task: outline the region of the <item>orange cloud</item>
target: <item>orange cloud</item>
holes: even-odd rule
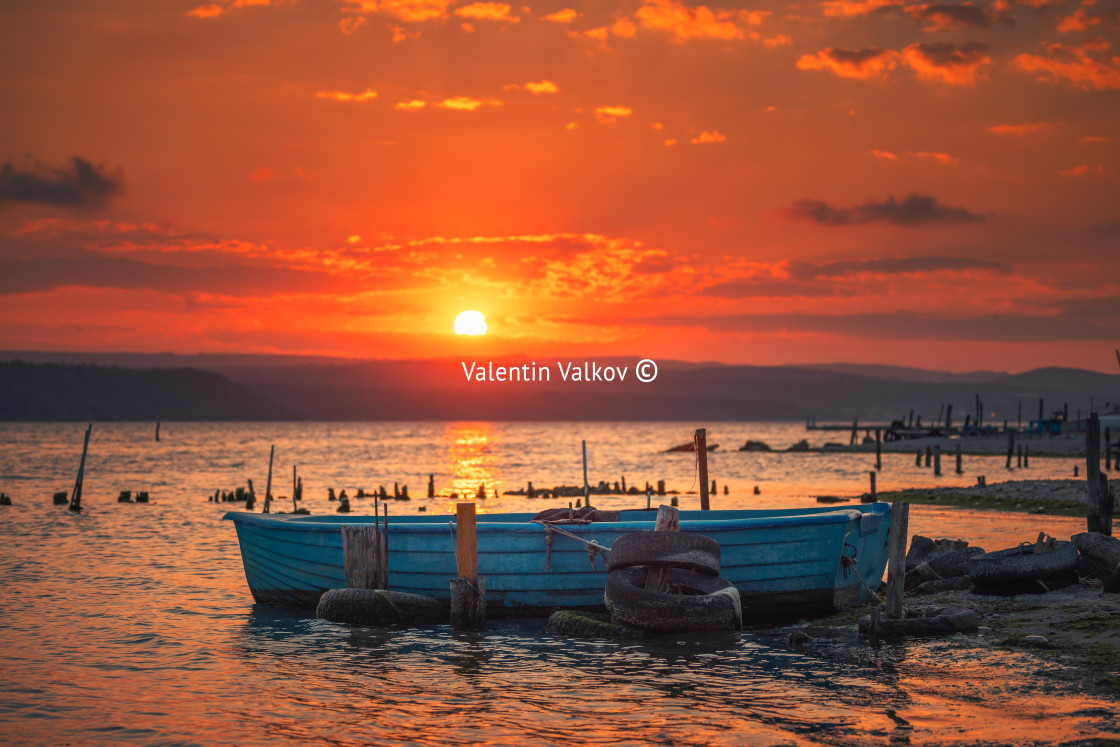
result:
[[[576,10],[569,8],[568,8],[543,16],[543,20],[555,23],[567,24],[575,20],[580,15]]]
[[[366,18],[361,16],[349,17],[340,19],[339,24],[341,32],[345,35],[350,35],[354,33],[363,26],[367,26],[368,22]]]
[[[769,49],[775,49],[781,46],[787,46],[792,45],[793,41],[790,37],[784,34],[780,34],[770,38],[765,38],[761,41],[765,47]]]
[[[1089,172],[1089,168],[1088,164],[1084,164],[1059,172],[1059,176],[1084,176]]]
[[[1086,89],[1107,90],[1120,88],[1120,56],[1097,60],[1089,52],[1108,52],[1110,45],[1106,40],[1097,37],[1077,46],[1070,46],[1057,43],[1048,46],[1046,55],[1021,54],[1013,59],[1013,67],[1024,72],[1035,74],[1038,80],[1054,83],[1066,81],[1078,88]]]
[[[404,22],[425,22],[446,18],[450,0],[380,0],[376,2],[372,0],[352,0],[350,6],[355,6],[354,10],[364,13],[382,13],[393,16]]]
[[[881,160],[898,161],[898,156],[893,153],[885,151],[872,149],[874,150],[869,151],[876,159]]]
[[[676,145],[678,141],[674,138],[671,138],[664,140],[664,145],[667,147],[671,147]]]
[[[988,45],[972,42],[959,45],[949,43],[913,44],[903,49],[900,54],[907,65],[916,71],[921,79],[937,81],[952,85],[974,86],[978,78],[983,78],[982,66],[989,64],[991,60],[986,53]]]
[[[629,18],[622,18],[614,23],[611,27],[611,33],[618,37],[629,38],[636,36],[637,32],[637,27]]]
[[[554,82],[543,78],[540,82],[529,82],[524,85],[525,89],[531,93],[536,95],[545,94],[555,94],[560,90]]]
[[[202,19],[219,17],[225,12],[223,8],[216,4],[207,4],[193,9],[187,13],[188,16]]]
[[[426,102],[415,98],[414,100],[404,101],[396,103],[394,108],[403,111],[414,111],[422,109],[426,107]]]
[[[959,160],[944,152],[934,152],[920,151],[918,152],[909,152],[905,155],[920,159],[936,160],[943,165],[959,165]]]
[[[674,41],[679,42],[703,38],[729,40],[743,39],[745,34],[740,24],[758,26],[769,15],[770,11],[745,11],[713,10],[705,5],[687,6],[677,0],[653,0],[645,3],[635,13],[643,28],[671,32]]]
[[[262,166],[253,171],[250,175],[250,180],[257,182],[262,182],[267,181],[275,177],[277,173],[274,169]]]
[[[616,119],[629,117],[633,112],[632,108],[624,105],[615,105],[611,106],[600,106],[595,109],[595,116],[599,121],[607,123],[614,122]]]
[[[866,15],[879,10],[902,6],[902,0],[829,0],[820,4],[825,15],[831,17],[849,17]]]
[[[1044,131],[1049,128],[1049,124],[1045,122],[1036,122],[1034,123],[1026,123],[1014,125],[1006,124],[996,125],[988,127],[986,131],[990,133],[1000,135],[1023,136],[1031,133]]]
[[[1060,33],[1067,33],[1073,31],[1085,31],[1092,27],[1096,27],[1105,23],[1105,19],[1098,16],[1090,16],[1083,8],[1079,8],[1073,14],[1061,20],[1057,28]]]
[[[503,103],[496,98],[475,99],[471,97],[463,96],[449,97],[441,102],[437,102],[436,106],[455,111],[464,111],[473,112],[484,106],[499,106]]]
[[[342,91],[320,91],[316,93],[316,97],[338,101],[342,101],[363,102],[372,100],[377,98],[378,94],[377,92],[367,88],[364,92],[357,94],[350,93]]]
[[[796,66],[803,70],[825,70],[831,72],[839,77],[864,80],[884,77],[888,71],[893,70],[897,64],[897,53],[872,47],[860,50],[830,47],[812,54],[806,54],[797,61]]]
[[[717,143],[724,142],[728,139],[723,134],[715,130],[711,131],[704,131],[698,136],[691,139],[690,143],[694,145],[700,144]]]
[[[487,2],[476,2],[458,8],[453,12],[456,16],[478,20],[505,21],[516,23],[520,21],[520,17],[510,16],[511,6],[505,3]]]
[[[1101,136],[1086,136],[1081,138],[1081,142],[1086,143],[1104,143],[1111,142],[1109,138]]]

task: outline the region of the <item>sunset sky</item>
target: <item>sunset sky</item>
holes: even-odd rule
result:
[[[1120,327],[1120,2],[1037,0],[927,4],[885,0],[700,4],[673,0],[505,3],[437,0],[219,0],[213,3],[142,0],[12,0],[0,10],[0,350],[279,353],[377,357],[622,355],[745,363],[880,362],[964,371],[1066,365],[1116,372]],[[455,337],[451,322],[465,308],[484,313],[490,330],[485,337]]]

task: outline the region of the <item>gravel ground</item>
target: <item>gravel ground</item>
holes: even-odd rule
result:
[[[1010,481],[990,484],[984,487],[971,486],[966,488],[956,487],[918,488],[907,489],[907,492],[922,494],[963,494],[1016,499],[1035,500],[1051,500],[1087,504],[1088,500],[1087,482],[1083,479],[1035,480]]]

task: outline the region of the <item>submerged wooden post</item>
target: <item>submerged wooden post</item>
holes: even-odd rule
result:
[[[1111,471],[1111,433],[1110,428],[1106,427],[1104,430],[1104,443],[1105,465],[1105,470]]]
[[[1100,521],[1101,529],[1101,533],[1110,536],[1112,535],[1112,521],[1114,509],[1114,502],[1115,498],[1113,489],[1110,487],[1107,476],[1102,473],[1100,477],[1101,511],[1101,517]]]
[[[1101,475],[1100,466],[1100,434],[1099,415],[1094,412],[1089,415],[1086,433],[1086,475],[1088,492],[1087,525],[1087,531],[1103,533],[1102,517],[1103,499],[1100,480]]]
[[[88,450],[88,446],[92,428],[92,424],[88,424],[84,439],[83,449],[75,484],[71,497],[68,509],[73,512],[78,512],[82,510],[81,503],[81,499],[84,476],[84,469]]]
[[[477,545],[475,503],[458,503],[457,507],[456,520],[456,560],[458,577],[450,581],[451,601],[451,624],[456,627],[476,628],[485,622],[486,615],[484,579],[479,579],[477,565]]]
[[[375,517],[375,525],[351,526],[341,526],[344,567],[347,588],[368,589],[385,588],[381,584],[381,543]]]
[[[956,473],[961,474],[963,473],[962,466],[962,451],[961,446],[958,442],[955,447]]]
[[[262,510],[263,513],[270,513],[271,491],[272,470],[273,466],[274,450],[275,448],[273,443],[270,448],[270,456],[268,474],[266,485],[266,492],[263,509]]]
[[[380,580],[380,587],[387,590],[389,589],[389,547],[388,524],[388,503],[383,503],[383,520],[381,524],[380,547],[380,561],[379,568],[381,577]]]
[[[952,411],[953,407],[952,404],[948,404],[946,410],[945,420],[944,431],[945,436],[950,436],[952,428],[951,424],[952,420]]]
[[[875,467],[876,470],[881,470],[881,429],[877,428],[876,427],[875,432],[876,452]]]
[[[1015,431],[1008,429],[1008,443],[1005,469],[1011,469],[1011,463],[1014,451],[1015,441]]]
[[[587,467],[587,457],[586,440],[582,440],[582,447],[583,474],[584,482],[584,499],[589,501],[589,487]]]
[[[699,475],[698,477],[700,489],[700,508],[705,511],[710,509],[710,503],[708,485],[707,452],[706,447],[706,428],[699,428],[695,430],[694,441],[694,447],[697,455]]]
[[[160,441],[160,421],[157,421],[156,427],[155,430],[155,441],[158,442]]]
[[[903,599],[904,591],[905,559],[908,534],[908,518],[909,502],[894,502],[891,508],[891,521],[889,539],[888,574],[886,596],[886,611],[888,619],[900,619],[904,616]]]
[[[1029,468],[1029,444],[1024,447],[1023,468]]]
[[[646,590],[662,593],[668,590],[672,566],[665,564],[653,564],[648,567],[645,585]],[[675,532],[679,531],[679,509],[673,506],[659,505],[655,522],[654,531],[666,531]]]
[[[931,467],[932,451],[932,447],[927,445],[925,453],[925,467]]]
[[[941,476],[941,447],[939,444],[934,446],[934,476]]]
[[[873,471],[869,472],[870,482],[870,493],[869,493],[871,501],[874,502],[876,498],[877,493],[876,486],[876,472]]]
[[[922,467],[922,453],[920,449],[916,453],[916,467]]]

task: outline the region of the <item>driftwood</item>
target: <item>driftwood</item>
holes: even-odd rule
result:
[[[1106,535],[1094,532],[1084,532],[1072,536],[1071,540],[1077,548],[1081,555],[1087,559],[1100,579],[1108,580],[1120,563],[1120,540]]]
[[[859,629],[861,634],[870,636],[873,632],[879,637],[925,636],[953,634],[957,632],[972,633],[978,630],[979,617],[975,610],[964,608],[951,607],[935,608],[911,608],[906,610],[906,617],[899,619],[881,618],[876,621],[873,615],[864,615],[859,622]]]

